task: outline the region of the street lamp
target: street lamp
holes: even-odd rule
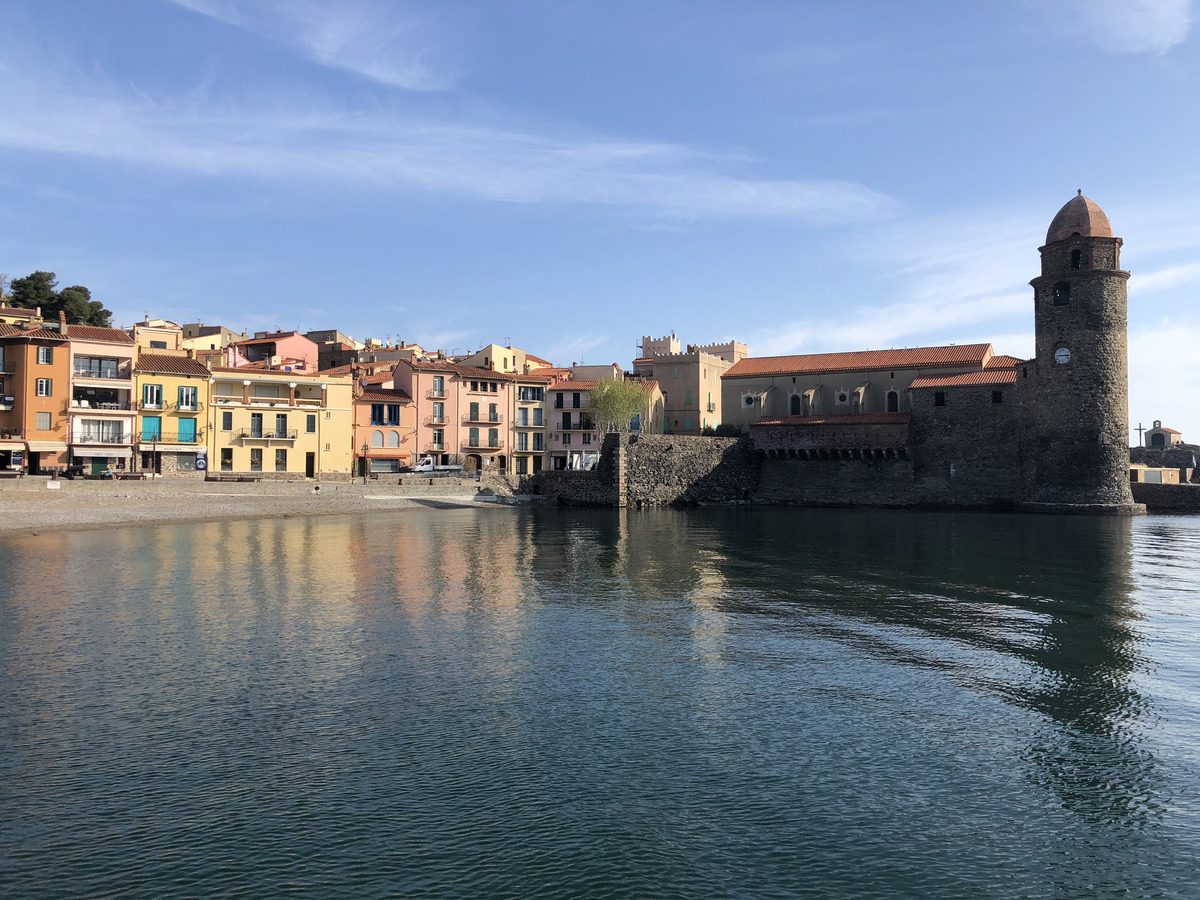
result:
[[[364,441],[361,449],[362,453],[361,458],[361,464],[363,481],[364,487],[367,482],[367,477],[368,461],[367,456],[369,449],[369,444]]]

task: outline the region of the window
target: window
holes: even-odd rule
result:
[[[435,424],[442,424],[445,422],[444,403],[438,402],[433,403],[433,411],[432,422]]]
[[[306,433],[313,434],[311,433],[316,433],[317,427],[317,416],[314,414],[310,414],[306,416]]]
[[[143,388],[142,407],[149,409],[162,409],[163,403],[163,399],[162,386],[157,384],[144,384]]]
[[[180,453],[176,455],[176,466],[179,471],[196,471],[196,464],[197,454],[193,453]]]
[[[679,378],[679,369],[678,367],[674,367],[673,373],[673,377],[675,378]]]
[[[445,397],[445,381],[444,376],[438,375],[433,376],[433,395],[437,397]]]
[[[162,420],[160,416],[144,416],[142,419],[142,424],[141,441],[162,441]]]
[[[178,439],[179,443],[195,443],[197,436],[196,418],[185,417],[178,419]]]
[[[389,404],[387,407],[387,424],[390,425],[396,426],[400,425],[400,404]]]
[[[630,431],[640,431],[640,414],[636,414],[638,415],[633,416],[630,422]]]
[[[478,383],[477,379],[470,382],[470,392],[478,392]]]
[[[515,460],[516,474],[521,475],[528,474],[528,459],[525,457],[519,457]]]
[[[115,379],[120,377],[118,359],[75,357],[73,367],[74,375],[82,377]]]
[[[287,472],[287,450],[279,447],[275,452],[275,472]]]
[[[586,445],[590,445],[592,442],[592,434],[589,432],[585,432],[582,436],[582,444]]]
[[[934,405],[937,407],[945,407],[945,393],[940,391],[934,393]]]
[[[233,415],[232,411],[222,411],[221,428],[222,431],[231,431],[233,427]]]
[[[533,410],[533,426],[541,426],[544,424],[543,419],[543,411],[540,407]]]
[[[255,438],[263,438],[263,415],[260,413],[251,413],[251,422],[250,437]]]
[[[196,411],[198,408],[198,389],[193,386],[181,386],[178,390],[178,406],[179,410]]]
[[[469,430],[469,437],[468,442],[470,447],[479,447],[479,427],[471,427]]]
[[[1079,249],[1071,250],[1071,255],[1070,268],[1073,270],[1079,270],[1081,267],[1081,252]]]
[[[797,394],[793,394],[790,398],[789,403],[789,409],[790,415],[797,416],[802,414],[802,400],[801,396]]]
[[[432,437],[432,447],[436,450],[444,450],[444,429],[434,429]]]
[[[685,405],[691,405],[692,401],[692,391],[689,389],[685,391],[685,399],[684,401]]]
[[[276,414],[276,424],[275,433],[276,437],[288,437],[287,420],[287,414]]]
[[[1003,391],[996,390],[992,392],[992,404],[999,404],[1003,402]]]
[[[495,382],[491,382],[489,386],[490,393],[498,393],[498,384]]]
[[[899,401],[898,392],[894,391],[889,391],[887,394],[887,412],[898,412]]]
[[[370,441],[370,446],[373,448],[382,448],[384,445],[384,436],[382,431],[378,430],[374,430],[371,434]]]
[[[519,400],[526,402],[544,401],[544,388],[540,387],[535,387],[525,386],[518,389]]]
[[[521,432],[517,434],[517,445],[516,449],[519,451],[528,451],[529,447],[529,434],[526,432]]]
[[[528,408],[521,407],[517,411],[518,420],[517,425],[523,427],[528,426],[529,422],[529,412]]]
[[[233,448],[221,448],[220,457],[220,470],[223,472],[229,472],[233,470]]]
[[[473,422],[475,421],[479,421],[479,411],[480,407],[478,402],[471,402],[469,405],[469,420]]]
[[[388,431],[386,435],[386,443],[388,448],[394,449],[398,449],[400,444],[400,437],[398,431]]]
[[[52,428],[52,420],[51,413],[47,412],[38,412],[36,415],[36,427],[38,431],[50,431]]]
[[[684,430],[688,431],[692,430],[692,417],[685,417],[684,426]]]
[[[499,422],[498,409],[498,405],[494,402],[489,405],[488,422]]]
[[[1053,305],[1068,305],[1070,301],[1070,285],[1066,282],[1060,282],[1054,285],[1053,296]]]
[[[372,403],[371,408],[370,425],[381,425],[385,424],[385,405],[380,403]]]
[[[572,399],[572,407],[576,409],[581,408],[581,396],[580,392],[573,392]]]
[[[563,408],[564,404],[564,394],[561,392],[557,392],[555,399],[555,408],[559,409]]]
[[[488,428],[488,446],[491,448],[497,448],[500,446],[498,429],[494,428]]]
[[[53,364],[53,347],[45,346],[39,346],[37,350],[37,364]]]
[[[36,381],[36,395],[39,397],[52,397],[52,379],[48,378],[38,378]]]
[[[167,342],[162,340],[151,340],[149,343],[151,349],[167,349]]]
[[[563,445],[571,445],[572,441],[571,440],[572,437],[570,433],[563,433],[562,440]]]
[[[250,451],[250,470],[261,472],[263,464],[263,453],[261,448],[252,448]]]
[[[533,436],[533,451],[538,452],[544,450],[544,437],[542,433],[535,433]]]
[[[570,430],[572,426],[572,414],[568,412],[564,412],[562,415],[562,430]]]

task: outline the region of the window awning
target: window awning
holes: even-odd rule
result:
[[[0,450],[8,451],[15,450],[22,451],[26,449],[24,441],[0,440]]]
[[[59,452],[68,450],[66,442],[40,441],[27,441],[26,446],[30,452]]]
[[[132,458],[132,451],[128,449],[80,448],[75,448],[71,451],[75,457],[100,458],[111,458],[128,460]]]

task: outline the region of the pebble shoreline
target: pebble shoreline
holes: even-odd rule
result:
[[[479,493],[477,483],[461,482],[407,486],[371,483],[279,483],[245,484],[192,481],[110,482],[61,481],[58,488],[46,488],[46,479],[27,479],[0,485],[0,536],[72,531],[112,527],[157,525],[204,521],[357,514],[428,508],[492,508],[516,501]]]

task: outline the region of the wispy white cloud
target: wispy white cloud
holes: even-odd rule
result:
[[[179,6],[292,48],[316,64],[349,71],[379,83],[414,91],[442,90],[454,82],[450,72],[429,62],[436,43],[429,20],[407,11],[403,5],[362,0],[206,0],[168,0]]]
[[[1135,53],[1140,52],[1163,53],[1187,39],[1192,21],[1192,0],[1069,0],[1070,15],[1064,19],[1062,5],[1057,3],[1042,4],[1043,8],[1060,21],[1076,23],[1085,37],[1105,50],[1118,53]]]
[[[1144,274],[1132,274],[1130,282],[1130,291],[1136,291],[1139,296],[1177,287],[1181,285],[1200,280],[1200,262],[1172,266]]]
[[[574,337],[554,345],[546,350],[546,357],[559,366],[564,366],[574,362],[582,364],[588,352],[610,342],[612,336],[593,334],[591,335]],[[602,360],[594,364],[605,364]]]
[[[418,119],[386,110],[348,111],[310,106],[295,109],[234,107],[209,103],[158,101],[83,84],[55,85],[50,78],[26,78],[14,67],[0,78],[0,103],[6,111],[0,146],[110,160],[204,176],[298,180],[443,192],[516,203],[600,204],[677,217],[783,216],[820,223],[872,220],[893,214],[897,204],[884,196],[856,183],[822,180],[757,180],[739,177],[729,169],[747,162],[681,145],[573,134],[549,134],[477,124]]]

